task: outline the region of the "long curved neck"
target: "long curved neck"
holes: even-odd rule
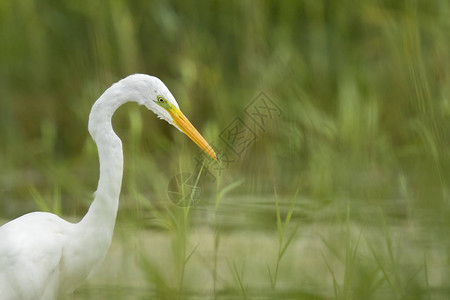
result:
[[[104,93],[93,105],[89,118],[89,132],[97,145],[100,163],[100,175],[95,197],[86,214],[80,222],[71,228],[72,232],[64,249],[63,266],[65,277],[60,279],[62,286],[81,282],[96,271],[102,262],[111,244],[118,207],[123,173],[123,154],[121,141],[112,128],[111,120],[114,113],[122,104],[139,98],[134,89],[126,88],[128,87],[120,81],[107,89]]]
[[[95,193],[95,197],[87,213],[80,223],[85,229],[90,231],[94,230],[98,232],[99,238],[106,239],[108,249],[112,237],[118,208],[123,172],[123,157],[122,144],[120,139],[113,130],[111,122],[112,117],[117,108],[123,104],[130,101],[134,95],[127,95],[126,90],[121,89],[120,82],[110,87],[93,105],[89,118],[89,131],[93,139],[97,145],[100,163],[100,175],[97,190]]]

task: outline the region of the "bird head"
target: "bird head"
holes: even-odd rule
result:
[[[172,125],[184,133],[198,146],[207,154],[216,161],[219,161],[217,155],[211,147],[181,111],[177,102],[169,90],[161,80],[156,77],[142,74],[135,74],[122,80],[131,81],[134,83],[134,91],[139,91],[140,94],[135,97],[136,101],[145,106],[152,111],[161,119],[165,120]]]

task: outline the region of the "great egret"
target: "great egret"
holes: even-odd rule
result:
[[[77,223],[70,223],[51,213],[33,212],[13,220],[0,227],[0,300],[55,299],[59,295],[72,291],[86,279],[93,275],[102,262],[110,246],[117,212],[123,172],[123,156],[121,140],[113,131],[111,120],[113,113],[124,103],[132,101],[144,106],[183,132],[214,160],[218,160],[214,151],[183,114],[179,109],[177,102],[166,86],[158,78],[142,74],[135,74],[122,79],[108,88],[94,104],[90,113],[88,128],[93,139],[97,145],[100,163],[100,176],[94,199],[86,215]]]

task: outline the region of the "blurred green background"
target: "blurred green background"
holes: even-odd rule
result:
[[[124,182],[113,244],[106,261],[95,277],[79,288],[68,299],[447,299],[450,295],[450,33],[450,2],[446,0],[413,1],[325,1],[110,1],[0,0],[0,213],[0,224],[32,210],[52,211],[77,222],[90,205],[98,178],[97,150],[86,129],[91,104],[114,82],[132,73],[148,73],[164,81],[189,119],[223,157],[220,167],[206,160],[201,170],[201,198],[191,207],[177,207],[168,198],[168,183],[179,172],[198,174],[202,159],[196,146],[176,130],[137,104],[127,104],[114,116],[114,128],[123,141],[125,157]],[[228,146],[225,138],[236,122],[249,129],[248,136],[255,139],[240,151]],[[248,109],[261,109],[261,99],[277,108],[277,113],[260,128]]]

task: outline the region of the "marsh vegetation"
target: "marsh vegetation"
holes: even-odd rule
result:
[[[98,273],[67,299],[447,299],[450,294],[450,2],[446,1],[185,1],[0,1],[0,33],[3,41],[0,50],[0,223],[34,210],[52,211],[76,222],[87,210],[98,180],[97,150],[86,129],[91,105],[109,85],[131,73],[147,73],[161,78],[173,93],[188,118],[223,157],[221,166],[204,159],[191,141],[144,109],[129,103],[114,116],[114,128],[124,143],[125,169],[121,200],[112,249]],[[168,195],[169,181],[182,172],[195,176],[196,197],[194,205],[175,205]]]

